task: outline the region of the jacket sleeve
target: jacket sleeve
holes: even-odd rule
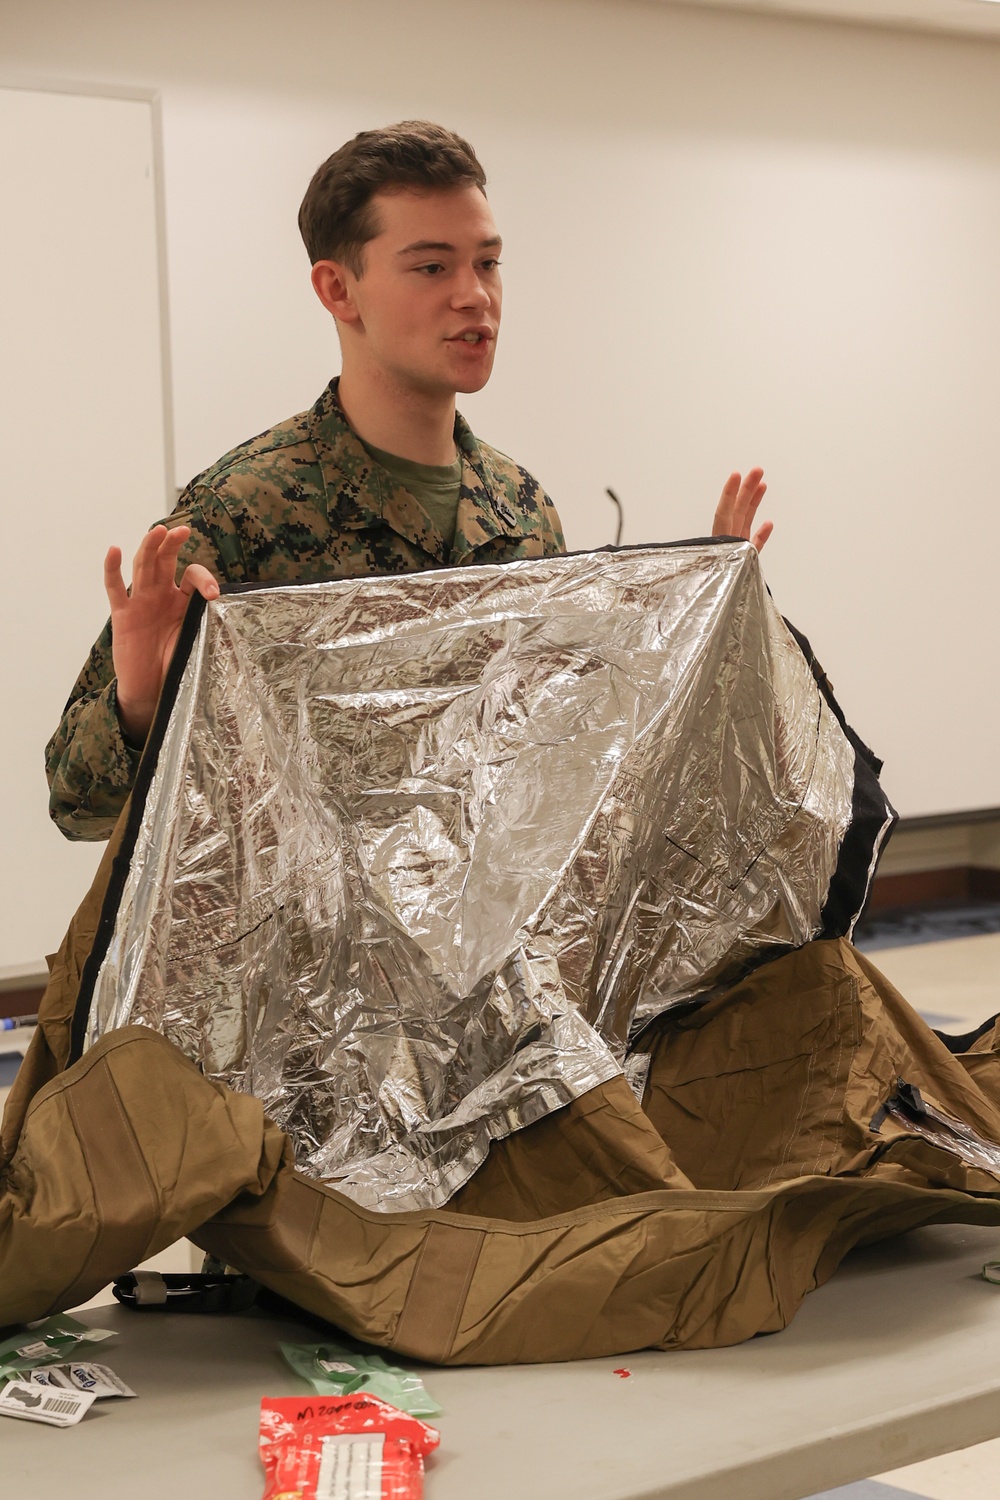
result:
[[[71,693],[60,722],[45,750],[46,772],[50,786],[49,814],[66,837],[76,840],[96,840],[109,838],[135,778],[140,752],[126,743],[119,724],[112,656],[110,621],[95,643]]]
[[[110,836],[134,782],[141,751],[125,742],[118,715],[110,620],[94,645],[70,695],[58,726],[45,749],[45,764],[50,791],[49,814],[65,836],[73,840],[103,840]],[[230,518],[215,496],[195,485],[185,492],[176,509],[162,525],[190,524],[193,533],[179,555],[178,573],[191,562],[200,562],[222,581],[242,580],[242,551]]]

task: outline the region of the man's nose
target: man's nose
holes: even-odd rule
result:
[[[459,276],[453,291],[453,305],[457,308],[475,308],[482,311],[491,305],[492,295],[489,288],[485,285],[474,267],[469,267]]]

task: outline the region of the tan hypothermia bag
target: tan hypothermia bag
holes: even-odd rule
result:
[[[30,1320],[74,1305],[183,1235],[299,1304],[358,1336],[426,1360],[455,1364],[558,1360],[634,1350],[722,1345],[781,1328],[853,1245],[937,1221],[1000,1222],[1000,1065],[993,1028],[955,1056],[875,969],[845,941],[820,941],[780,958],[695,1012],[660,1018],[641,1043],[651,1058],[642,1108],[620,1077],[499,1143],[445,1211],[375,1214],[294,1170],[289,1143],[253,1098],[209,1081],[166,1039],[138,1025],[111,1032],[68,1068],[72,1012],[116,850],[114,841],[56,959],[37,1032],[7,1104],[0,1211],[0,1324]]]

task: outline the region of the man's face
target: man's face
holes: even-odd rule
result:
[[[498,259],[501,243],[488,202],[476,185],[453,189],[378,193],[371,202],[382,230],[363,247],[363,276],[350,278],[350,291],[359,319],[351,327],[351,344],[400,389],[434,395],[476,392],[485,385],[491,373],[501,312],[502,290]]]

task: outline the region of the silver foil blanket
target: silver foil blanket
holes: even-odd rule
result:
[[[733,981],[761,958],[814,937],[852,809],[854,753],[766,592],[752,546],[726,540],[237,593],[208,605],[174,703],[92,1008],[91,1038],[131,1022],[160,1030],[212,1077],[254,1094],[294,1141],[299,1168],[374,1210],[397,1211],[442,1205],[478,1167],[491,1144],[621,1072],[630,1035],[653,1015]]]

